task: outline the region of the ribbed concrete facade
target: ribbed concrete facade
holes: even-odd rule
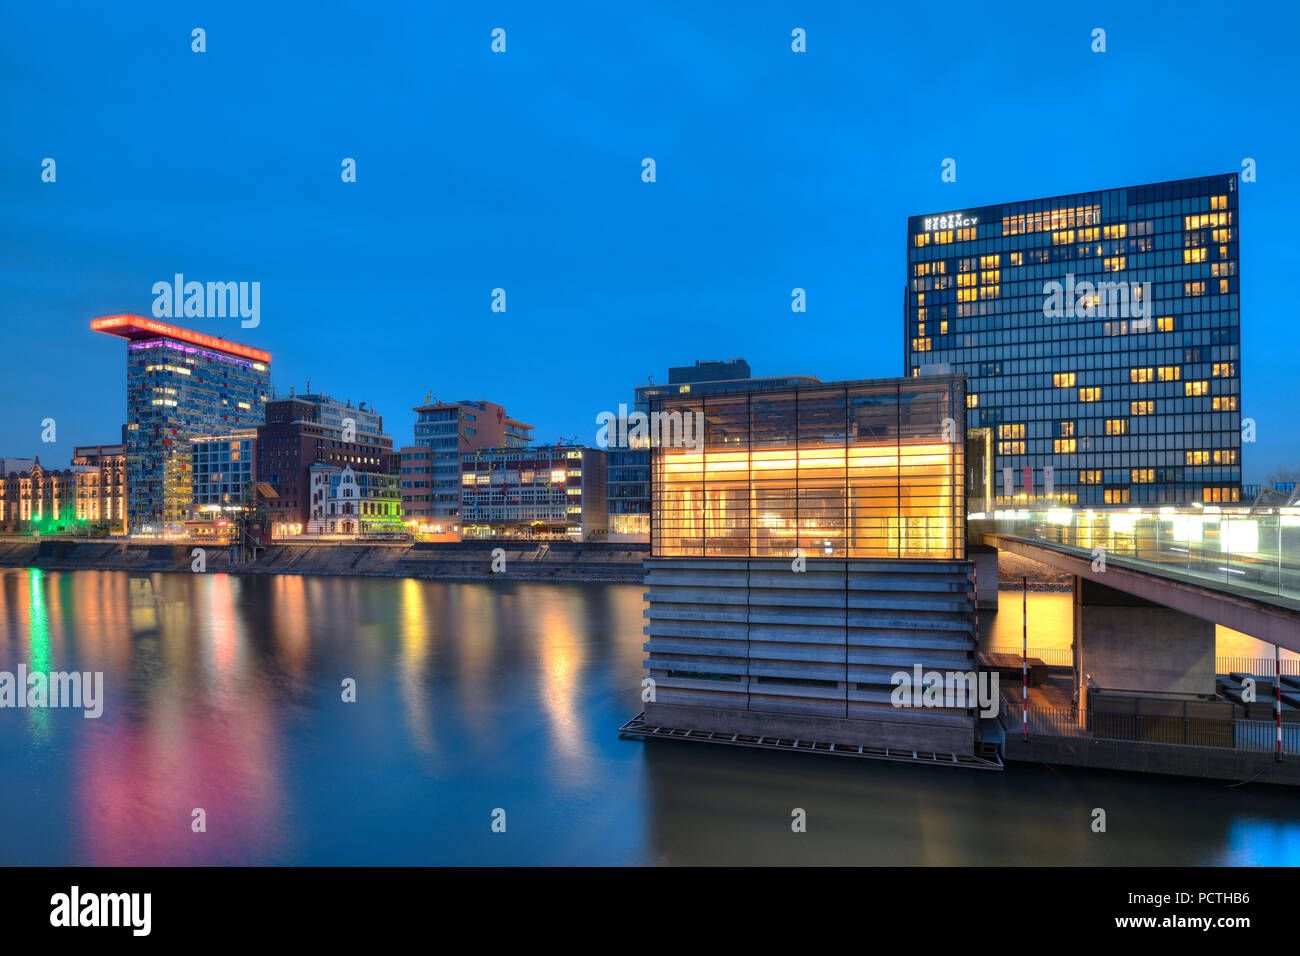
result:
[[[655,684],[653,701],[644,705],[647,724],[740,734],[765,734],[845,744],[967,755],[974,753],[976,714],[968,709],[897,708],[891,703],[892,675],[899,671],[975,671],[973,563],[965,560],[842,560],[807,558],[805,571],[793,571],[791,560],[653,558],[646,560],[646,667]]]

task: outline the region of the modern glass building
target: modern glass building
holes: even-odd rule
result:
[[[415,407],[414,447],[428,448],[430,452],[426,475],[427,487],[420,510],[422,518],[439,531],[459,530],[461,493],[461,458],[464,453],[492,448],[525,448],[532,440],[533,427],[509,416],[502,405],[482,400],[435,403]]]
[[[743,380],[729,390],[661,395],[649,401],[651,412],[703,416],[704,434],[697,447],[655,447],[652,452],[653,478],[652,557],[791,557],[800,548],[807,556],[833,558],[916,558],[961,559],[965,557],[964,436],[959,422],[965,395],[960,376],[796,385],[775,391]]]
[[[643,442],[627,448],[610,446],[608,458],[608,491],[609,529],[611,533],[648,535],[650,523],[650,491],[651,469],[649,444]],[[743,358],[720,361],[696,361],[693,366],[669,367],[668,384],[638,386],[635,391],[634,412],[649,413],[650,401],[678,394],[701,394],[735,388],[739,382],[746,382],[751,389],[784,388],[792,385],[817,383],[818,379],[812,376],[791,376],[752,379],[750,366]]]
[[[464,539],[507,537],[565,537],[581,541],[607,532],[606,453],[601,449],[556,445],[526,447],[506,447],[481,450],[461,457],[461,534]]]
[[[1241,496],[1241,381],[1238,253],[1240,224],[1236,173],[915,216],[908,222],[904,362],[907,376],[950,371],[968,376],[967,427],[974,436],[990,429],[996,504],[1006,505],[1048,497],[1066,505],[1236,502]]]
[[[196,437],[191,443],[192,497],[192,517],[209,516],[238,512],[242,509],[244,487],[255,478],[254,460],[257,429],[245,429],[228,435]]]
[[[688,730],[705,738],[759,746],[783,740],[828,753],[845,744],[857,755],[919,755],[946,763],[977,762],[976,718],[968,702],[910,709],[895,702],[896,675],[931,668],[966,674],[975,671],[974,567],[966,558],[964,475],[963,379],[956,375],[871,381],[796,384],[776,391],[737,381],[730,390],[680,392],[651,400],[650,411],[703,417],[702,441],[652,448],[651,556],[646,560],[646,670],[653,690],[633,724],[682,738]]]
[[[91,329],[128,339],[126,444],[128,497],[127,514],[130,529],[184,521],[192,501],[192,471],[191,440],[199,436],[220,435],[262,424],[269,392],[269,353],[134,315],[118,315],[92,320]]]

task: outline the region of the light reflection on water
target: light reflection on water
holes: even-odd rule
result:
[[[639,709],[644,607],[640,586],[441,582],[389,579],[0,570],[0,668],[105,671],[106,713],[96,721],[72,711],[0,711],[0,863],[176,864],[181,863],[405,864],[855,863],[1283,863],[1300,861],[1300,812],[1292,790],[1019,765],[999,775],[672,743],[620,741],[615,728]],[[1031,647],[1069,646],[1070,595],[1030,594]],[[1019,596],[1004,593],[1001,615],[984,626],[1001,643],[1019,643]],[[1108,810],[1109,834],[1093,834],[1088,826],[1093,806]],[[792,807],[808,811],[808,832],[795,835],[789,827]],[[489,829],[494,808],[507,811],[506,834]],[[344,678],[357,680],[357,703],[341,701]],[[191,832],[193,809],[206,810],[207,833]]]

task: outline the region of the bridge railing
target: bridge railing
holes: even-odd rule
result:
[[[1300,508],[1281,508],[1271,515],[1224,511],[1214,508],[1168,508],[1089,510],[1054,508],[1044,510],[996,511],[986,516],[971,516],[973,528],[1082,551],[1095,563],[1112,560],[1122,565],[1133,565],[1300,600]]]
[[[1220,656],[1215,659],[1216,675],[1229,675],[1235,673],[1246,674],[1256,677],[1276,677],[1274,659],[1270,657],[1261,658],[1234,656]],[[1039,647],[1028,647],[1027,658],[1040,660],[1050,668],[1068,668],[1073,666],[1073,654],[1070,647],[1045,648]],[[1022,655],[1022,646],[1018,644],[981,645],[979,652],[1009,654],[1018,657]],[[1285,676],[1300,676],[1300,657],[1291,656],[1280,659],[1281,673]]]

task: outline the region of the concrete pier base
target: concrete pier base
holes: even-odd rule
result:
[[[1080,705],[1086,709],[1089,686],[1112,693],[1167,696],[1181,698],[1212,698],[1215,692],[1215,624],[1144,600],[1135,596],[1076,576],[1073,583],[1075,659],[1078,670]]]
[[[998,549],[980,544],[967,546],[967,558],[973,562],[976,570],[978,587],[977,606],[979,610],[998,610],[999,578]]]
[[[970,562],[958,560],[843,560],[808,558],[804,570],[795,572],[790,561],[774,559],[653,558],[646,561],[646,668],[655,688],[655,699],[645,702],[645,723],[708,733],[815,740],[831,744],[914,750],[965,757],[975,754],[976,732],[973,708],[955,705],[895,707],[893,675],[919,667],[927,673],[974,673],[974,613]]]

